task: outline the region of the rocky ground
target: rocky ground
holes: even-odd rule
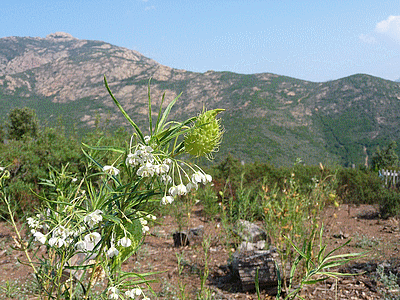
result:
[[[206,267],[205,262],[205,251],[200,244],[176,248],[171,235],[178,229],[175,220],[170,216],[158,218],[160,223],[152,228],[139,252],[124,265],[124,269],[139,272],[160,272],[152,277],[155,281],[151,285],[156,295],[150,299],[194,299],[201,288],[201,276],[207,269],[209,273],[205,286],[216,299],[258,299],[255,291],[243,292],[239,278],[230,270],[228,262],[234,250],[231,236],[227,236],[222,229],[222,224],[218,220],[212,221],[204,219],[201,206],[195,208],[190,221],[190,227],[204,226],[204,235],[210,242]],[[301,294],[306,299],[400,299],[400,293],[395,281],[399,284],[400,272],[400,239],[399,222],[395,218],[384,220],[379,218],[376,208],[372,206],[352,206],[342,205],[339,209],[327,208],[324,213],[325,226],[324,239],[330,249],[338,246],[351,239],[350,243],[339,252],[344,253],[369,251],[366,256],[348,265],[341,271],[359,274],[355,276],[342,277],[337,280],[328,280],[320,284],[307,287]],[[6,223],[0,223],[0,267],[2,271],[0,282],[0,299],[38,299],[28,293],[32,287],[31,278],[31,270],[18,261],[25,259],[22,253],[10,248],[14,244],[12,231]],[[261,290],[261,299],[274,299],[267,291]],[[10,295],[1,297],[2,293]]]

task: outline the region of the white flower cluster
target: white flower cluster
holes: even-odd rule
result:
[[[145,300],[150,300],[150,298],[146,297],[143,291],[140,287],[138,287],[125,291],[125,293],[124,294],[127,299],[139,299],[138,297],[142,296],[143,298],[140,299]],[[107,291],[108,299],[119,299],[120,295],[119,297],[120,292],[118,288],[116,287],[109,287]]]
[[[172,179],[167,173],[169,172],[172,161],[169,159],[165,159],[161,161],[157,156],[153,155],[153,150],[151,146],[145,145],[138,145],[136,152],[127,154],[126,164],[129,166],[138,167],[136,174],[141,177],[152,177],[156,175],[161,176],[161,180],[165,183],[167,183]]]
[[[35,241],[36,241],[54,248],[68,247],[72,244],[77,252],[90,252],[94,250],[102,238],[99,232],[93,231],[89,231],[96,225],[103,221],[102,212],[101,210],[96,210],[87,214],[83,219],[87,226],[81,226],[74,229],[70,229],[60,225],[57,226],[46,234],[42,233],[39,229],[46,229],[50,228],[46,224],[42,224],[43,220],[41,215],[37,214],[35,219],[34,217],[27,218],[27,222]],[[107,258],[111,258],[118,255],[119,251],[115,246],[112,240],[110,248],[105,250]],[[133,243],[126,235],[116,242],[118,247],[130,247]],[[142,230],[147,231],[149,230],[146,220],[141,218]]]
[[[192,174],[191,178],[186,185],[182,183],[178,185],[175,185],[171,186],[168,190],[168,194],[170,195],[166,195],[161,199],[161,203],[165,205],[173,202],[175,197],[178,196],[182,196],[188,194],[190,191],[199,189],[198,188],[198,184],[200,183],[204,184],[208,183],[212,181],[212,179],[211,175],[203,173],[202,171],[198,170]]]
[[[97,224],[102,221],[102,213],[104,213],[100,210],[95,210],[94,212],[90,213],[84,217],[84,222],[88,224],[90,228],[94,227]]]
[[[107,173],[114,176],[117,176],[119,173],[120,172],[119,169],[118,169],[113,166],[107,165],[103,167],[103,172]]]
[[[200,183],[205,184],[212,181],[212,177],[204,172],[198,167],[196,165],[197,171],[192,167],[187,167],[194,172],[191,176],[182,169],[184,168],[175,161],[173,161],[169,158],[165,158],[165,154],[157,154],[150,145],[139,144],[132,153],[128,154],[125,162],[127,166],[137,168],[136,173],[139,177],[145,178],[148,177],[158,176],[160,180],[166,187],[164,195],[161,199],[161,204],[166,205],[171,204],[176,196],[182,196],[187,194],[193,190],[197,190]],[[180,184],[174,184],[173,176],[177,173],[179,174]],[[146,136],[144,141],[147,143],[152,140],[150,137]],[[182,170],[183,172],[186,183],[182,182]],[[172,183],[172,186],[168,186]]]
[[[149,227],[146,225],[148,224],[147,220],[143,218],[139,218],[139,220],[142,226],[142,230],[143,234],[144,234],[149,231]]]
[[[119,299],[119,289],[115,287],[109,287],[107,291],[108,299],[115,299],[115,300]]]

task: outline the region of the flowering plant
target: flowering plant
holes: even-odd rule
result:
[[[42,256],[38,267],[29,259],[44,294],[50,299],[73,299],[83,295],[86,299],[92,296],[96,282],[103,280],[107,284],[100,293],[102,298],[115,299],[149,299],[145,295],[148,274],[122,271],[122,263],[134,254],[140,246],[151,222],[156,219],[148,210],[147,201],[159,201],[163,206],[172,203],[176,197],[185,195],[197,189],[199,185],[211,182],[212,178],[199,165],[188,163],[179,157],[185,154],[196,156],[208,156],[219,147],[223,131],[216,117],[221,110],[203,111],[199,116],[190,118],[184,122],[167,121],[168,116],[179,95],[162,111],[165,94],[163,95],[157,119],[153,121],[149,81],[148,96],[149,126],[148,135],[144,134],[124,110],[112,93],[104,76],[105,85],[112,99],[123,115],[135,131],[126,145],[122,148],[84,145],[84,153],[88,160],[88,170],[95,169],[95,173],[87,173],[80,178],[68,172],[67,166],[58,171],[51,167],[49,178],[41,182],[48,187],[48,195],[42,196],[45,209],[27,220],[31,235],[30,245],[44,246],[48,255]],[[108,157],[113,157],[112,163],[103,163],[102,156],[105,152]]]

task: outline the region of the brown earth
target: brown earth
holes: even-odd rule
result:
[[[306,299],[400,299],[400,293],[397,286],[391,287],[384,283],[391,273],[395,274],[399,284],[400,264],[400,240],[399,221],[395,218],[385,220],[379,219],[376,207],[364,205],[358,207],[343,205],[337,209],[327,208],[324,213],[324,240],[330,249],[337,247],[351,238],[351,242],[345,247],[341,249],[340,253],[369,251],[366,256],[350,264],[340,271],[362,274],[354,276],[342,277],[337,280],[328,280],[320,284],[307,287],[301,294]],[[205,270],[204,251],[201,245],[195,245],[176,248],[173,244],[172,234],[177,230],[177,224],[171,216],[159,217],[157,225],[152,227],[137,255],[128,260],[124,267],[127,270],[139,272],[161,272],[151,277],[156,280],[151,285],[157,296],[149,295],[151,299],[184,299],[195,299],[201,285],[201,273]],[[203,225],[205,236],[210,238],[208,265],[209,273],[206,285],[215,299],[258,299],[255,292],[242,292],[239,279],[229,270],[228,261],[233,251],[232,238],[225,235],[220,222],[205,219],[202,214],[202,209],[199,205],[193,212],[190,221],[191,228]],[[8,224],[3,222],[0,226],[0,299],[39,299],[29,295],[29,283],[32,278],[32,270],[17,260],[25,260],[23,253],[9,248],[15,245],[13,233]],[[7,289],[22,289],[10,297],[4,296]],[[387,275],[378,275],[376,271],[378,265],[384,266]],[[265,293],[261,290],[261,299],[275,299]]]

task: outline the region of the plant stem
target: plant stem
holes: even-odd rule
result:
[[[21,250],[22,248],[24,252],[26,257],[27,257],[29,264],[33,270],[36,275],[38,273],[37,270],[34,265],[26,247],[24,246],[22,238],[17,227],[14,219],[14,215],[12,211],[11,210],[10,204],[6,196],[4,196],[4,200],[7,206],[9,217],[10,215],[10,219],[15,232],[17,234],[18,242],[21,246]]]

